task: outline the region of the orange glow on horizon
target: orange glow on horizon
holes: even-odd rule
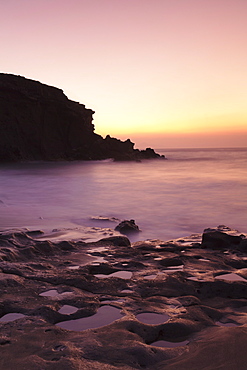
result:
[[[132,123],[130,124],[120,124],[110,124],[110,119],[107,126],[103,130],[99,131],[100,125],[96,125],[96,132],[97,132],[104,136],[110,133],[115,135],[155,135],[159,134],[164,135],[174,135],[183,133],[184,135],[203,134],[216,134],[247,133],[247,116],[233,115],[231,116],[222,115],[217,117],[201,117],[188,120],[175,121],[175,120],[165,123],[157,123],[154,117],[154,122],[141,122],[140,125]]]
[[[175,138],[183,145],[182,137],[186,138],[186,143],[193,145],[196,136],[204,139],[197,141],[204,145],[218,145],[219,140],[213,140],[213,134],[217,139],[221,135],[222,145],[228,146],[229,136],[233,134],[235,146],[241,146],[247,129],[247,76],[246,72],[247,58],[247,21],[247,1],[239,0],[209,0],[205,1],[191,0],[182,1],[160,0],[116,0],[56,0],[48,1],[40,0],[30,1],[8,0],[0,3],[0,31],[2,36],[1,51],[1,72],[21,75],[63,89],[68,98],[79,102],[96,111],[94,117],[95,131],[103,136],[109,134],[116,137],[146,137],[156,136]]]
[[[132,142],[134,142],[136,148],[143,149],[150,147],[157,149],[176,148],[220,148],[247,147],[247,130],[244,132],[240,131],[232,132],[227,132],[205,133],[195,133],[191,134],[182,132],[175,134],[156,134],[152,133],[148,134],[135,134],[127,136],[125,135],[120,135],[119,138],[123,140],[130,138]]]

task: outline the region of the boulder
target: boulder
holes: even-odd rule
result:
[[[104,245],[119,246],[130,247],[131,245],[131,244],[128,238],[124,236],[112,236],[110,237],[104,238],[99,240],[99,241],[94,243],[95,245],[100,244],[98,245],[102,245],[102,242]]]
[[[202,236],[202,245],[201,243],[202,248],[219,249],[230,249],[234,248],[238,249],[242,240],[241,236],[237,236],[229,235],[229,234],[218,231],[211,231],[207,232],[204,232]]]
[[[131,219],[132,220],[125,220],[119,223],[115,228],[116,231],[118,231],[123,234],[127,234],[135,232],[140,232],[140,231],[139,227],[135,224],[135,220]]]

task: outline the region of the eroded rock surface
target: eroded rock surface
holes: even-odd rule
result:
[[[37,240],[41,233],[18,231],[1,232],[0,237],[0,346],[1,350],[0,369],[40,369],[44,370],[93,369],[185,369],[220,368],[228,370],[246,368],[247,316],[247,257],[245,249],[239,247],[246,244],[246,236],[221,227],[210,231],[220,233],[220,239],[228,241],[217,248],[202,243],[202,235],[195,235],[182,239],[166,242],[159,240],[142,241],[131,244],[126,236],[114,236],[90,243],[69,241],[57,242]],[[239,244],[235,240],[227,236],[238,236]],[[90,328],[90,322],[95,316],[94,325]],[[75,326],[70,329],[70,322]],[[233,278],[239,275],[242,279]]]

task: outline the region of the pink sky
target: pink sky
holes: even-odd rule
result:
[[[123,139],[130,137],[139,146],[174,147],[246,146],[247,132],[247,113],[246,109],[247,93],[247,1],[243,0],[44,0],[8,0],[0,2],[1,59],[0,67],[2,72],[18,74],[61,88],[70,99],[79,101],[96,111],[94,118],[96,132],[104,136],[109,133]]]

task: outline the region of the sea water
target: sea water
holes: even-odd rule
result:
[[[201,232],[206,228],[224,224],[243,232],[247,232],[247,148],[229,149],[179,149],[157,150],[158,153],[166,155],[167,160],[158,159],[139,162],[120,162],[108,161],[45,162],[10,164],[0,164],[0,230],[8,228],[18,228],[41,229],[48,233],[55,229],[72,231],[72,235],[74,230],[80,231],[83,226],[110,228],[114,229],[117,224],[117,220],[134,219],[142,232],[131,238],[133,240],[156,239],[167,240]],[[115,222],[97,219],[98,215],[116,219]]]

